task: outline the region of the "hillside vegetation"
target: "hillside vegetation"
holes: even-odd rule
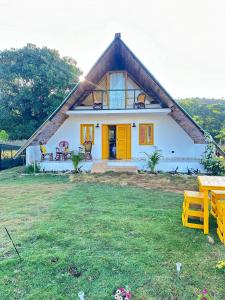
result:
[[[184,99],[178,99],[178,103],[191,115],[196,122],[198,124],[214,138],[219,144],[224,145],[225,143],[225,99],[218,99],[196,98],[186,98]]]

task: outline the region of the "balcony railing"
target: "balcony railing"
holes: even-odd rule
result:
[[[147,94],[143,90],[139,89],[112,89],[104,90],[99,89],[97,90],[90,90],[85,92],[82,96],[77,102],[73,109],[85,109],[89,108],[97,110],[112,109],[137,109],[150,108],[149,106],[152,104],[157,104],[159,103],[150,97],[147,97]]]

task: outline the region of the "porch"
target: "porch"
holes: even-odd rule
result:
[[[143,158],[134,158],[129,160],[107,160],[95,159],[88,161],[82,161],[79,165],[82,171],[88,172],[99,173],[103,173],[112,171],[117,172],[136,172],[139,170],[147,170],[147,161]],[[160,171],[167,172],[177,169],[178,173],[179,172],[187,173],[188,169],[198,170],[202,172],[205,170],[201,169],[200,159],[188,157],[186,158],[178,157],[168,158],[170,157],[165,157],[161,159],[157,169]],[[74,170],[72,160],[58,161],[53,161],[45,160],[39,162],[42,171],[50,172],[59,171],[59,172],[66,171],[70,171]]]
[[[112,171],[117,172],[137,172],[137,170],[141,167],[140,165],[140,161],[136,160],[106,160],[96,159],[94,160],[89,160],[80,162],[79,166],[81,167],[82,171],[96,173],[103,173]],[[46,161],[41,161],[39,162],[41,169],[41,170],[49,172],[50,171],[70,171],[74,170],[72,160],[58,161],[54,161],[44,160]]]

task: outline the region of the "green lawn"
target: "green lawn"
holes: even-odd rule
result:
[[[16,170],[0,172],[0,216],[1,220],[0,237],[0,299],[77,299],[77,291],[84,290],[88,300],[109,300],[114,288],[129,285],[134,295],[133,300],[167,299],[188,300],[196,299],[200,290],[207,288],[210,292],[213,299],[220,300],[225,299],[225,290],[224,273],[218,271],[215,266],[218,261],[225,258],[225,248],[219,241],[215,233],[216,223],[211,219],[210,235],[216,240],[214,245],[209,244],[205,235],[200,231],[184,228],[181,224],[181,214],[182,194],[157,190],[145,189],[137,187],[105,184],[91,182],[71,182],[67,176],[21,176]],[[9,229],[24,260],[19,261],[4,231],[4,225]],[[175,264],[178,260],[183,266],[180,279],[176,277]]]

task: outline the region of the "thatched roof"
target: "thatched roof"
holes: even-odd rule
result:
[[[151,96],[159,101],[163,107],[171,108],[171,117],[179,124],[195,143],[201,144],[205,143],[204,132],[184,110],[180,106],[169,94],[126,45],[121,39],[120,34],[116,34],[114,39],[94,65],[86,76],[86,80],[77,84],[71,92],[56,110],[42,125],[20,149],[17,154],[18,155],[30,145],[38,144],[39,140],[46,143],[62,124],[68,116],[66,113],[75,103],[78,104],[84,92],[93,88],[93,84],[97,84],[106,73],[106,72],[114,70],[126,70],[128,73],[140,86],[144,90]]]

